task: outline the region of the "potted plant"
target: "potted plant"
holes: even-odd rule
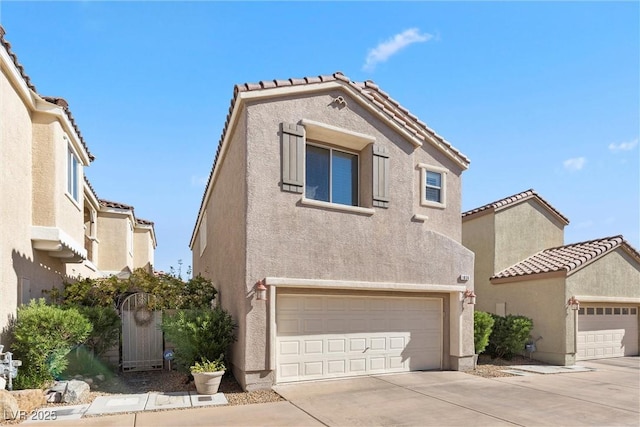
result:
[[[219,358],[213,361],[210,361],[205,358],[201,361],[197,361],[190,368],[198,394],[212,395],[217,393],[222,377],[225,372],[225,366],[223,360],[223,354],[221,354]]]

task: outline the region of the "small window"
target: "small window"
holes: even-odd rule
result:
[[[67,192],[75,201],[79,201],[79,162],[77,157],[69,145],[68,150],[67,173]]]
[[[605,313],[606,315],[610,315],[614,313],[613,312],[612,308],[605,308]]]
[[[426,200],[433,202],[442,203],[442,174],[437,172],[427,171],[426,174]]]
[[[421,170],[420,177],[420,183],[421,205],[425,206],[442,208],[446,207],[446,169],[420,163],[418,166]]]
[[[346,205],[358,206],[358,155],[334,149],[308,144],[306,148],[306,165],[305,196],[310,199]]]
[[[585,313],[585,309],[583,308],[579,308],[578,314],[579,313],[580,315],[584,315]]]
[[[622,315],[628,315],[629,313],[629,309],[627,308],[622,308]]]
[[[630,310],[630,314],[632,315],[636,315],[637,313],[637,309],[635,308],[631,308]]]
[[[599,315],[603,315],[604,313],[604,309],[600,307],[598,308],[596,308],[596,314]]]
[[[594,315],[595,311],[595,309],[591,307],[590,307],[588,308],[587,309],[587,313],[585,314],[590,315]]]
[[[614,308],[614,315],[620,315],[621,313],[621,309],[619,308]]]

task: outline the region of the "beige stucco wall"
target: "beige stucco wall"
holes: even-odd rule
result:
[[[640,265],[620,247],[600,258],[595,262],[584,267],[568,277],[567,282],[567,299],[572,295],[581,296],[593,296],[627,298],[640,298]]]
[[[459,285],[458,278],[461,274],[473,274],[473,254],[460,244],[460,168],[427,142],[421,149],[415,147],[341,91],[335,90],[313,96],[283,98],[277,102],[254,102],[247,107],[247,177],[249,190],[247,198],[247,276],[242,297],[250,296],[256,281],[268,276],[307,279]],[[280,191],[280,153],[281,149],[280,122],[297,123],[302,119],[308,119],[375,137],[376,143],[387,147],[390,155],[390,205],[388,209],[374,208],[375,214],[369,215],[300,205],[301,194]],[[263,374],[268,356],[267,304],[250,299],[248,303],[245,371]],[[447,209],[420,207],[420,176],[419,162],[447,169]],[[458,321],[461,315],[463,324],[455,330],[455,356],[473,354],[472,319],[468,312],[451,314]],[[347,108],[334,108],[331,101],[340,94],[347,100]],[[411,220],[414,214],[426,215],[430,218],[424,223]],[[371,187],[364,176],[360,188]],[[469,336],[461,332],[466,329],[472,332]]]
[[[32,175],[35,155],[37,150],[32,150],[39,135],[32,125],[32,113],[27,103],[19,94],[22,89],[15,85],[8,77],[4,62],[0,61],[2,70],[0,77],[0,168],[1,183],[0,188],[0,265],[0,333],[6,327],[9,317],[15,315],[16,309],[22,298],[20,287],[22,283],[29,283],[30,292],[24,292],[26,297],[38,298],[43,296],[42,291],[60,285],[65,275],[65,266],[59,259],[50,257],[45,253],[33,250],[30,237],[34,206],[32,194],[35,190],[34,179]],[[52,136],[42,136],[46,140]]]
[[[133,265],[134,269],[139,268],[144,268],[151,269],[154,264],[154,247],[151,230],[148,228],[136,227],[134,230],[134,242]]]
[[[558,277],[536,280],[531,280],[493,285],[497,295],[493,301],[506,303],[506,314],[521,315],[531,318],[535,324],[530,336],[534,339],[542,338],[536,342],[537,351],[532,355],[533,358],[549,363],[565,365],[568,357],[567,352],[573,350],[567,346],[567,333],[573,322],[573,311],[567,308],[564,287],[564,277]]]
[[[113,213],[103,211],[98,213],[97,224],[97,236],[99,241],[98,268],[105,272],[119,272],[127,269],[133,271],[133,255],[130,253],[127,236],[129,232],[130,217],[129,214]]]
[[[82,207],[84,194],[82,190],[82,165],[79,163],[79,188],[78,201],[73,200],[67,192],[67,158],[69,143],[59,121],[53,116],[42,113],[34,113],[33,118],[33,162],[32,166],[33,180],[33,225],[36,225],[59,228],[71,237],[79,246],[83,247],[84,235],[84,216]]]
[[[491,213],[480,216],[477,216],[469,220],[463,218],[462,227],[462,242],[464,246],[472,251],[475,255],[474,274],[475,292],[477,296],[475,309],[481,311],[495,313],[495,301],[501,291],[490,284],[489,279],[493,274],[495,238],[495,230],[494,215]]]
[[[0,185],[0,261],[0,293],[2,301],[0,305],[0,331],[6,327],[9,316],[14,315],[18,300],[18,279],[22,276],[20,259],[25,258],[32,258],[31,241],[23,236],[30,236],[31,216],[31,142],[32,136],[29,110],[20,98],[6,76],[4,66],[0,75],[0,154],[0,174],[2,185]]]
[[[228,150],[223,161],[219,162],[217,176],[209,202],[206,206],[206,223],[207,243],[201,256],[200,233],[205,231],[199,228],[195,236],[195,244],[192,249],[193,255],[193,273],[211,279],[218,292],[217,301],[227,310],[239,324],[236,335],[238,340],[232,347],[230,356],[236,378],[243,378],[237,368],[244,367],[247,324],[245,317],[251,310],[251,303],[245,291],[246,285],[246,229],[245,225],[247,189],[246,182],[246,116],[243,111],[240,116]],[[269,253],[266,248],[261,253]]]
[[[495,213],[495,249],[494,272],[498,272],[542,250],[563,245],[564,236],[563,232],[564,224],[532,198],[523,202],[501,210]]]

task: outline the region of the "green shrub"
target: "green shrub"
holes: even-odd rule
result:
[[[478,354],[482,353],[488,345],[490,336],[495,322],[491,314],[486,312],[478,311],[474,311],[474,339],[475,353]]]
[[[128,278],[124,279],[113,276],[107,278],[91,279],[83,279],[73,282],[65,282],[63,290],[54,289],[47,291],[51,300],[65,305],[84,306],[117,307],[125,295],[136,292],[145,292],[155,296],[153,309],[186,309],[209,308],[217,292],[211,281],[200,276],[192,278],[185,282],[178,276],[171,274],[155,275],[141,268],[135,270]]]
[[[234,333],[236,325],[229,313],[218,307],[212,310],[206,309],[181,310],[172,315],[163,315],[162,329],[167,340],[175,346],[175,361],[182,370],[187,370],[198,361],[215,360],[222,354],[226,354],[229,347],[236,339]]]
[[[225,365],[223,361],[224,356],[222,353],[217,360],[211,361],[205,358],[202,362],[196,361],[194,365],[189,368],[192,373],[199,373],[214,372],[225,371]]]
[[[501,358],[510,359],[515,355],[523,352],[533,326],[533,321],[525,316],[515,315],[508,315],[504,317],[495,315],[492,315],[495,322],[489,340],[488,351],[491,356]]]
[[[121,325],[121,320],[119,315],[115,309],[110,307],[102,307],[98,306],[92,307],[80,306],[76,309],[89,320],[92,325],[92,331],[85,342],[85,344],[92,353],[96,356],[102,356],[108,350],[119,343],[119,337]]]
[[[74,308],[63,309],[55,306],[47,305],[44,299],[38,299],[18,308],[16,321],[14,326],[13,335],[15,355],[23,363],[15,382],[15,388],[40,388],[58,376],[66,367],[68,362],[66,357],[72,348],[83,342],[90,335],[92,328],[91,323]]]

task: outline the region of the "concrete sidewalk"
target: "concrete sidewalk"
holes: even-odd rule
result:
[[[234,406],[208,407],[150,412],[146,411],[113,415],[88,417],[72,420],[61,420],[35,423],[32,425],[43,426],[124,427],[141,427],[184,426],[200,427],[213,426],[320,426],[324,425],[290,403],[285,401],[280,402]]]

